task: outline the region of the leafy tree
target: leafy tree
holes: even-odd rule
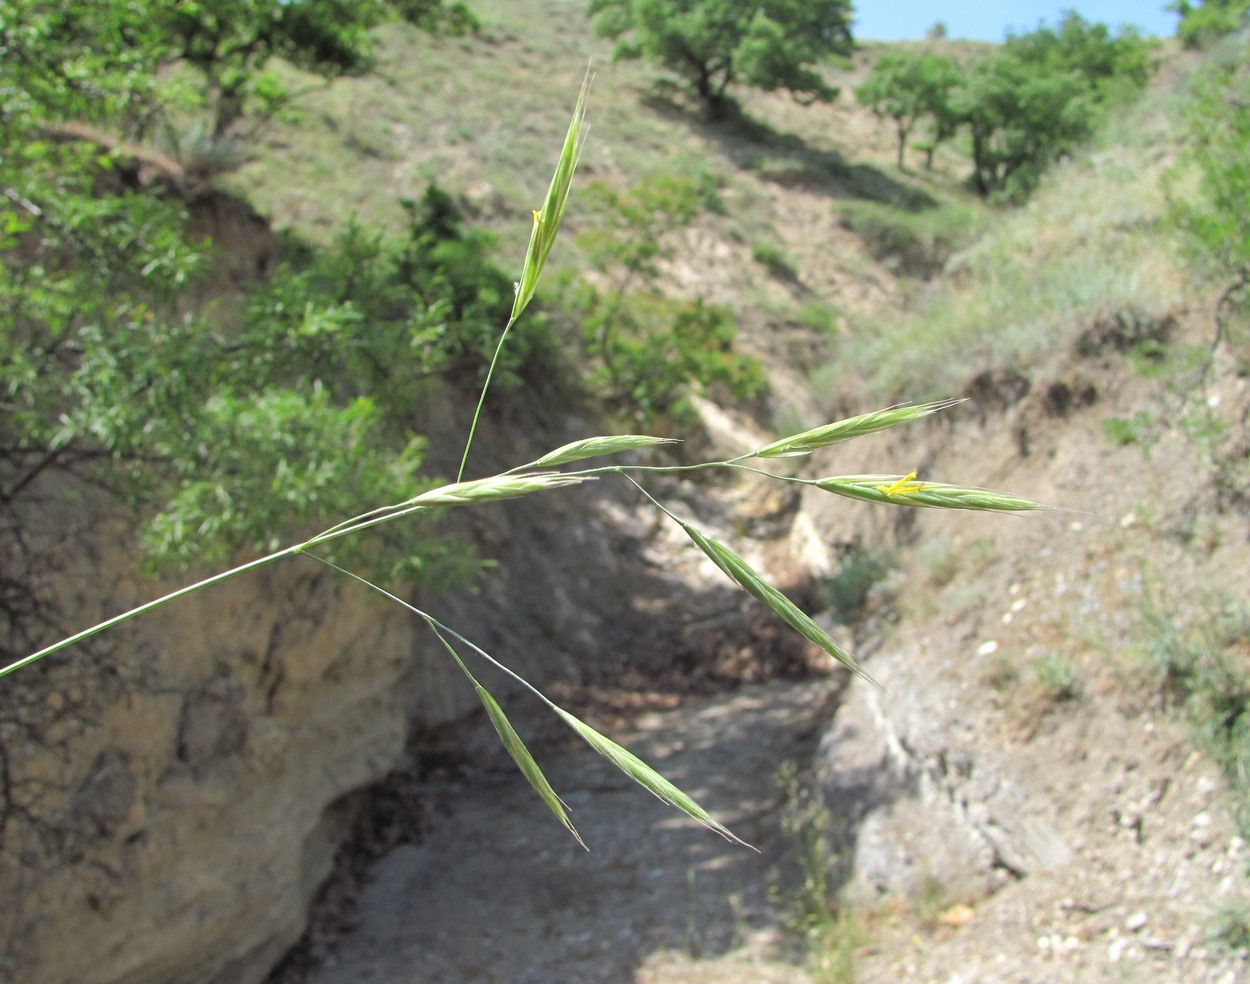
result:
[[[1250,0],[1199,0],[1195,3],[1184,0],[1176,0],[1166,8],[1181,14],[1176,34],[1187,48],[1200,48],[1223,36],[1232,33],[1245,24],[1250,11]]]
[[[1106,24],[1087,21],[1074,11],[1067,11],[1056,28],[1041,26],[1031,33],[1009,37],[1003,48],[1039,73],[1054,74],[1074,71],[1084,79],[1094,99],[1099,102],[1113,101],[1117,95],[1134,93],[1145,86],[1151,74],[1154,43],[1141,37],[1131,26],[1113,35]]]
[[[856,96],[880,117],[893,120],[898,138],[897,160],[901,169],[907,140],[920,119],[931,119],[931,138],[923,144],[930,166],[935,148],[965,126],[969,132],[974,168],[973,182],[981,195],[1020,199],[1029,193],[1048,164],[1088,137],[1107,106],[1143,88],[1151,74],[1153,45],[1129,29],[1113,35],[1105,25],[1087,21],[1070,11],[1055,29],[1043,26],[1030,33],[1011,37],[998,52],[979,58],[963,71],[952,59],[932,54],[906,52],[890,53],[878,59]]]
[[[399,17],[429,30],[468,31],[478,22],[462,3],[433,0],[189,0],[173,4],[143,0],[82,0],[54,5],[34,0],[7,0],[0,24],[0,43],[8,61],[7,72],[22,78],[31,95],[61,118],[105,119],[128,136],[143,136],[171,102],[184,110],[196,102],[209,113],[209,131],[216,139],[242,116],[247,98],[258,92],[270,101],[282,98],[263,69],[274,56],[327,77],[359,73],[370,68],[374,46],[369,31],[388,17]],[[192,83],[167,70],[176,64],[194,70]]]
[[[770,91],[784,89],[801,102],[834,99],[838,90],[826,83],[814,66],[827,57],[848,55],[852,45],[850,0],[592,0],[588,12],[601,36],[618,39],[615,58],[648,58],[684,78],[701,100],[710,119],[724,118],[731,104],[725,93],[731,84],[742,84]]]
[[[207,90],[213,137],[220,137],[242,114],[246,98],[262,78],[261,73],[268,61],[277,55],[295,66],[329,77],[361,73],[372,66],[373,47],[369,30],[388,17],[397,16],[427,29],[460,32],[477,28],[477,21],[462,3],[444,4],[444,0],[194,0],[158,13],[159,28],[170,44],[165,57],[196,68],[202,75]]]
[[[0,23],[0,254],[0,368],[4,413],[0,415],[0,549],[6,557],[0,603],[18,638],[39,611],[37,553],[26,546],[49,509],[75,489],[100,488],[144,517],[144,538],[153,559],[189,563],[213,560],[243,545],[265,548],[276,535],[406,487],[417,490],[423,442],[411,432],[414,387],[480,353],[487,318],[495,331],[512,303],[509,280],[486,260],[486,242],[462,231],[434,193],[413,209],[413,230],[406,244],[391,247],[350,227],[335,248],[284,267],[226,314],[197,299],[198,277],[213,259],[207,245],[190,241],[184,201],[142,183],[121,146],[78,139],[64,121],[99,121],[102,127],[140,129],[161,113],[184,111],[197,94],[157,73],[172,50],[165,6],[147,9],[130,0],[100,0],[86,5],[12,2]],[[390,541],[374,558],[392,573],[434,579],[461,574],[472,562],[463,551],[414,532]],[[411,3],[407,13],[434,12],[434,5]],[[474,292],[470,302],[450,288],[451,283]],[[179,7],[207,16],[205,5]]]
[[[1091,24],[1074,13],[1067,13],[1056,30],[1044,26],[1031,33],[1011,37],[1000,51],[974,61],[950,102],[956,118],[970,133],[975,186],[981,194],[1017,200],[1029,194],[1048,165],[1089,137],[1108,104],[1145,86],[1152,68],[1152,44],[1128,30],[1114,36],[1103,24]]]
[[[902,170],[906,144],[916,124],[927,116],[934,120],[934,140],[926,146],[929,162],[938,143],[950,137],[953,133],[950,98],[961,77],[957,63],[947,56],[915,51],[898,51],[883,55],[875,61],[865,82],[855,90],[859,103],[870,107],[878,118],[888,118],[894,121],[897,138],[897,166]]]
[[[1041,72],[1006,49],[974,61],[951,103],[957,117],[969,129],[974,170],[973,182],[980,195],[1019,199],[1030,192],[1048,165],[1091,135],[1096,115],[1087,85],[1075,71],[1052,74]]]

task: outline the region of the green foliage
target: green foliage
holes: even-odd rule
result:
[[[1139,411],[1132,418],[1118,417],[1107,418],[1103,422],[1103,433],[1113,445],[1122,446],[1143,443],[1143,437],[1156,426],[1155,416],[1146,411]]]
[[[1177,29],[1177,36],[1188,49],[1205,47],[1221,37],[1232,33],[1245,23],[1250,9],[1250,0],[1199,0],[1195,4],[1185,0],[1175,0],[1166,8],[1181,14]]]
[[[586,194],[599,219],[595,228],[578,238],[591,267],[610,285],[605,291],[580,278],[568,291],[569,305],[580,320],[591,385],[615,412],[647,426],[664,418],[677,425],[691,422],[694,413],[686,397],[697,387],[727,387],[734,399],[748,399],[760,391],[765,383],[758,363],[732,350],[736,327],[728,310],[699,300],[683,301],[663,297],[658,290],[662,264],[674,256],[672,234],[693,220],[703,208],[719,208],[715,182],[708,174],[693,179],[659,174],[622,193],[600,183],[589,187]]]
[[[832,100],[838,92],[822,78],[816,66],[826,59],[851,53],[851,5],[849,0],[648,0],[592,0],[588,12],[601,36],[618,39],[615,58],[648,58],[685,79],[700,99],[710,119],[722,118],[731,107],[725,92],[731,84],[742,84],[770,91],[785,89],[799,101]]]
[[[1229,317],[1246,317],[1246,289],[1250,284],[1250,162],[1250,71],[1245,63],[1246,45],[1240,44],[1226,59],[1214,60],[1196,82],[1188,123],[1188,156],[1198,173],[1197,194],[1188,194],[1173,203],[1173,219],[1186,234],[1199,256],[1225,284],[1215,312],[1220,334],[1227,338],[1230,332]],[[1250,366],[1250,346],[1244,346],[1239,354],[1246,366]]]
[[[1206,928],[1206,935],[1208,942],[1228,951],[1250,951],[1250,909],[1244,901],[1229,899],[1217,905],[1210,915]]]
[[[797,280],[797,275],[793,265],[782,248],[772,243],[760,241],[752,244],[751,251],[752,260],[764,267],[774,277],[781,280]]]
[[[157,13],[151,20],[163,49],[159,52],[161,63],[177,62],[195,68],[202,77],[213,137],[220,137],[244,112],[248,100],[271,106],[282,101],[273,77],[263,73],[270,58],[279,57],[293,65],[328,78],[359,73],[372,68],[373,48],[370,30],[388,17],[399,17],[429,30],[467,31],[478,27],[475,18],[461,2],[444,6],[444,0],[194,0]]]
[[[927,279],[941,271],[947,261],[955,252],[971,243],[984,228],[990,213],[978,202],[965,196],[961,199],[942,201],[932,207],[913,211],[890,204],[869,200],[850,200],[837,203],[836,210],[841,225],[857,234],[872,256],[889,265],[897,274]]]
[[[1129,30],[1113,36],[1105,25],[1087,22],[1074,12],[1066,13],[1057,30],[1043,26],[1031,33],[1011,37],[1000,51],[974,61],[954,100],[955,115],[968,129],[971,138],[975,186],[982,195],[1018,201],[1030,194],[1047,166],[1072,150],[1092,134],[1106,106],[1144,88],[1152,69],[1151,44]]]
[[[955,119],[950,108],[951,95],[961,79],[960,67],[952,58],[922,51],[903,50],[883,55],[874,61],[868,77],[855,91],[858,102],[871,108],[876,116],[893,120],[897,137],[897,166],[902,170],[906,144],[915,126],[922,118],[929,117],[933,122],[933,135],[926,145],[929,163],[936,146],[953,135]]]
[[[855,550],[844,559],[837,573],[823,582],[820,593],[825,604],[842,622],[852,621],[864,615],[873,588],[889,575],[894,566],[894,558],[887,552],[869,548]]]
[[[1033,668],[1037,684],[1046,699],[1055,703],[1062,703],[1076,700],[1080,695],[1077,669],[1071,661],[1058,653],[1047,652],[1042,655]]]
[[[726,386],[735,399],[748,399],[760,391],[765,383],[758,363],[732,349],[736,328],[729,310],[697,300],[688,302],[670,300],[651,293],[636,293],[620,299],[611,310],[591,306],[582,322],[590,351],[598,361],[587,377],[592,388],[601,393],[614,413],[650,426],[666,420],[671,426],[689,425],[695,418],[688,396],[694,389]]]
[[[811,979],[819,984],[852,984],[856,978],[854,965],[856,952],[868,939],[865,929],[851,909],[840,902],[836,892],[836,876],[845,865],[838,853],[838,841],[843,839],[832,814],[809,776],[802,776],[792,763],[783,763],[777,777],[786,797],[779,823],[798,862],[800,879],[793,903],[792,927],[806,936]]]
[[[1055,74],[1075,72],[1083,78],[1096,103],[1107,103],[1123,95],[1130,95],[1144,88],[1153,70],[1152,57],[1155,44],[1143,38],[1132,28],[1123,28],[1114,36],[1106,24],[1087,21],[1074,11],[1066,11],[1056,28],[1041,26],[1031,33],[1010,36],[1003,49],[1031,67],[1039,74]]]
[[[0,310],[0,360],[7,412],[0,423],[0,533],[16,540],[51,495],[73,482],[101,485],[144,517],[142,538],[152,561],[184,564],[218,561],[242,546],[266,551],[290,531],[349,511],[356,502],[419,492],[423,442],[413,434],[413,401],[425,379],[463,366],[482,366],[513,297],[510,282],[485,259],[489,241],[463,231],[447,197],[433,189],[415,206],[407,242],[391,248],[351,225],[334,247],[285,265],[250,294],[216,310],[196,297],[210,250],[186,237],[187,217],[179,200],[150,192],[96,142],[45,138],[48,125],[68,116],[137,127],[145,115],[170,108],[177,93],[157,79],[156,66],[173,52],[169,25],[159,18],[140,20],[128,45],[126,5],[89,5],[81,22],[46,5],[22,4],[0,23],[0,39],[11,54],[0,63],[0,127],[6,152],[0,164]],[[369,568],[405,578],[455,580],[477,566],[472,555],[416,524],[397,534],[387,530],[368,548]],[[218,15],[225,7],[186,5],[170,17]]]
[[[449,195],[431,184],[419,203],[401,202],[410,219],[409,234],[395,258],[389,282],[385,284],[383,296],[411,298],[417,309],[412,320],[411,344],[441,369],[483,377],[494,353],[502,328],[514,303],[513,281],[490,259],[495,237],[484,230],[465,230],[462,217]],[[498,368],[504,386],[516,382],[520,371],[533,360],[543,357],[549,343],[542,318],[533,321],[524,336],[502,354]]]
[[[66,252],[66,262],[17,263],[30,238],[11,240],[4,290],[3,367],[16,412],[6,420],[5,484],[14,510],[46,467],[74,470],[98,461],[112,489],[148,514],[143,540],[153,560],[183,564],[220,561],[241,545],[270,550],[289,529],[349,511],[362,496],[390,498],[399,490],[418,491],[423,442],[411,434],[413,399],[426,379],[470,360],[485,365],[482,324],[512,302],[505,277],[485,261],[478,244],[466,251],[454,225],[447,227],[444,252],[423,213],[414,223],[412,236],[391,252],[350,225],[336,244],[301,266],[285,265],[251,297],[237,322],[224,322],[206,310],[177,314],[173,291],[199,256],[181,242],[177,216],[151,197],[62,199],[59,205],[76,208],[74,239],[57,239],[55,223],[40,224],[40,253]],[[439,579],[472,566],[472,559],[421,527],[372,543],[370,568],[396,576]],[[452,287],[494,283],[493,308],[484,289],[467,303]],[[108,257],[103,271],[90,258]],[[418,283],[426,297],[412,299]]]
[[[1094,131],[1095,115],[1091,96],[1080,75],[1074,71],[1043,73],[1005,49],[975,61],[953,99],[954,112],[969,131],[974,171],[973,184],[982,196],[994,196],[1010,200],[1023,198],[1035,187],[1045,169],[1060,156],[1071,151]]]
[[[28,95],[58,118],[105,119],[129,135],[143,136],[172,111],[195,108],[207,114],[209,134],[216,140],[253,105],[271,109],[286,100],[274,77],[264,70],[274,56],[327,78],[369,70],[373,51],[370,29],[389,17],[399,17],[429,30],[467,31],[476,28],[476,20],[462,3],[442,0],[191,0],[174,4],[152,3],[148,0],[81,0],[51,5],[33,0],[10,0],[0,23],[0,48],[5,54],[6,72],[21,76]],[[169,71],[174,65],[189,70],[194,78],[189,84],[184,73]]]
[[[1056,28],[1040,27],[1032,33],[1010,37],[1001,49],[976,59],[962,70],[951,58],[923,52],[891,52],[878,59],[856,96],[879,117],[893,120],[897,136],[897,165],[902,168],[906,143],[919,120],[929,118],[932,132],[922,145],[930,166],[936,148],[962,128],[968,131],[974,168],[973,185],[982,196],[1017,201],[1029,195],[1048,166],[1091,136],[1106,107],[1143,89],[1152,69],[1152,44],[1128,29],[1114,36],[1105,25],[1089,22],[1069,11]]]

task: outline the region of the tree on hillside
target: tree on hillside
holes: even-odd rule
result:
[[[64,119],[105,119],[125,136],[145,136],[162,109],[174,101],[185,111],[195,104],[208,113],[208,131],[216,139],[243,115],[245,101],[264,87],[270,100],[278,96],[274,81],[262,73],[274,56],[327,78],[364,72],[372,65],[373,41],[369,31],[388,17],[398,17],[430,31],[462,32],[476,28],[476,19],[462,3],[434,0],[194,0],[172,4],[147,0],[76,0],[58,5],[26,0],[9,0],[0,23],[0,46],[8,62],[5,75],[22,79],[22,92],[9,92],[9,98],[34,97],[43,112]],[[194,69],[194,80],[167,72],[175,64]]]
[[[1233,32],[1245,24],[1250,16],[1250,0],[1198,0],[1194,3],[1187,0],[1175,0],[1166,8],[1180,14],[1181,19],[1178,25],[1177,34],[1186,47],[1193,48],[1203,47],[1217,39]]]
[[[693,88],[711,119],[724,118],[731,104],[725,93],[731,84],[741,84],[769,91],[784,89],[801,102],[833,100],[838,93],[815,68],[824,59],[851,53],[851,0],[592,0],[588,13],[600,35],[617,39],[616,58],[648,58],[684,78]]]
[[[461,2],[447,4],[442,0],[197,0],[157,14],[160,31],[168,35],[173,58],[200,70],[207,86],[213,137],[220,137],[242,114],[244,101],[268,61],[275,55],[300,68],[328,77],[356,74],[372,67],[373,45],[369,31],[388,17],[398,17],[429,30],[467,31],[477,27],[476,19]]]
[[[1030,33],[1010,36],[1004,46],[1005,50],[1045,75],[1076,71],[1087,83],[1090,92],[1099,103],[1111,100],[1119,93],[1131,93],[1142,89],[1148,81],[1152,70],[1151,55],[1155,46],[1153,42],[1143,38],[1131,26],[1113,34],[1106,24],[1087,21],[1074,11],[1067,11],[1056,29],[1043,25]]]
[[[955,116],[969,130],[974,169],[973,182],[980,195],[1019,199],[1030,192],[1047,166],[1091,135],[1095,118],[1094,105],[1082,78],[1074,71],[1052,74],[1041,72],[1006,50],[976,60],[951,99]]]
[[[897,167],[903,169],[906,144],[916,124],[927,115],[934,120],[934,139],[927,147],[930,162],[936,145],[951,135],[950,95],[961,79],[959,68],[954,59],[936,54],[904,50],[885,54],[875,61],[865,82],[855,90],[858,102],[871,108],[878,118],[888,118],[894,121],[897,138]]]

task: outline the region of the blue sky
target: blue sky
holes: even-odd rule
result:
[[[1113,27],[1134,23],[1145,35],[1168,36],[1174,35],[1177,15],[1164,11],[1166,0],[1011,0],[1005,3],[988,0],[855,0],[855,38],[863,40],[917,40],[923,38],[928,28],[939,20],[945,24],[950,38],[1001,42],[1009,29],[1021,33],[1035,29],[1041,21],[1055,25],[1064,10],[1074,9],[1087,20],[1107,23]]]

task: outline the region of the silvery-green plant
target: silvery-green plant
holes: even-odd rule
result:
[[[729,459],[688,465],[605,464],[569,469],[572,464],[670,444],[669,439],[637,434],[596,436],[567,444],[506,472],[469,481],[464,478],[478,422],[495,366],[512,329],[536,293],[539,277],[557,237],[585,136],[585,113],[591,78],[589,72],[580,92],[543,208],[534,211],[531,237],[508,322],[503,329],[473,417],[456,481],[357,515],[310,538],[179,589],[92,626],[0,668],[1,677],[131,619],[226,580],[295,556],[306,555],[369,587],[423,620],[470,682],[511,757],[557,819],[581,842],[566,808],[493,695],[474,677],[462,653],[467,652],[507,673],[532,692],[588,744],[641,786],[732,842],[743,843],[686,794],[643,761],[548,698],[520,675],[457,631],[376,584],[318,554],[318,549],[332,542],[433,509],[484,504],[588,482],[611,475],[624,477],[681,529],[725,575],[850,671],[872,682],[850,653],[729,547],[673,513],[639,484],[644,475],[719,469],[749,472],[854,498],[894,506],[1018,511],[1044,508],[1037,502],[988,490],[918,480],[916,473],[844,476],[812,479],[776,474],[761,467],[774,459],[808,455],[830,446],[920,419],[949,407],[958,401],[897,406],[852,417],[781,439]]]

